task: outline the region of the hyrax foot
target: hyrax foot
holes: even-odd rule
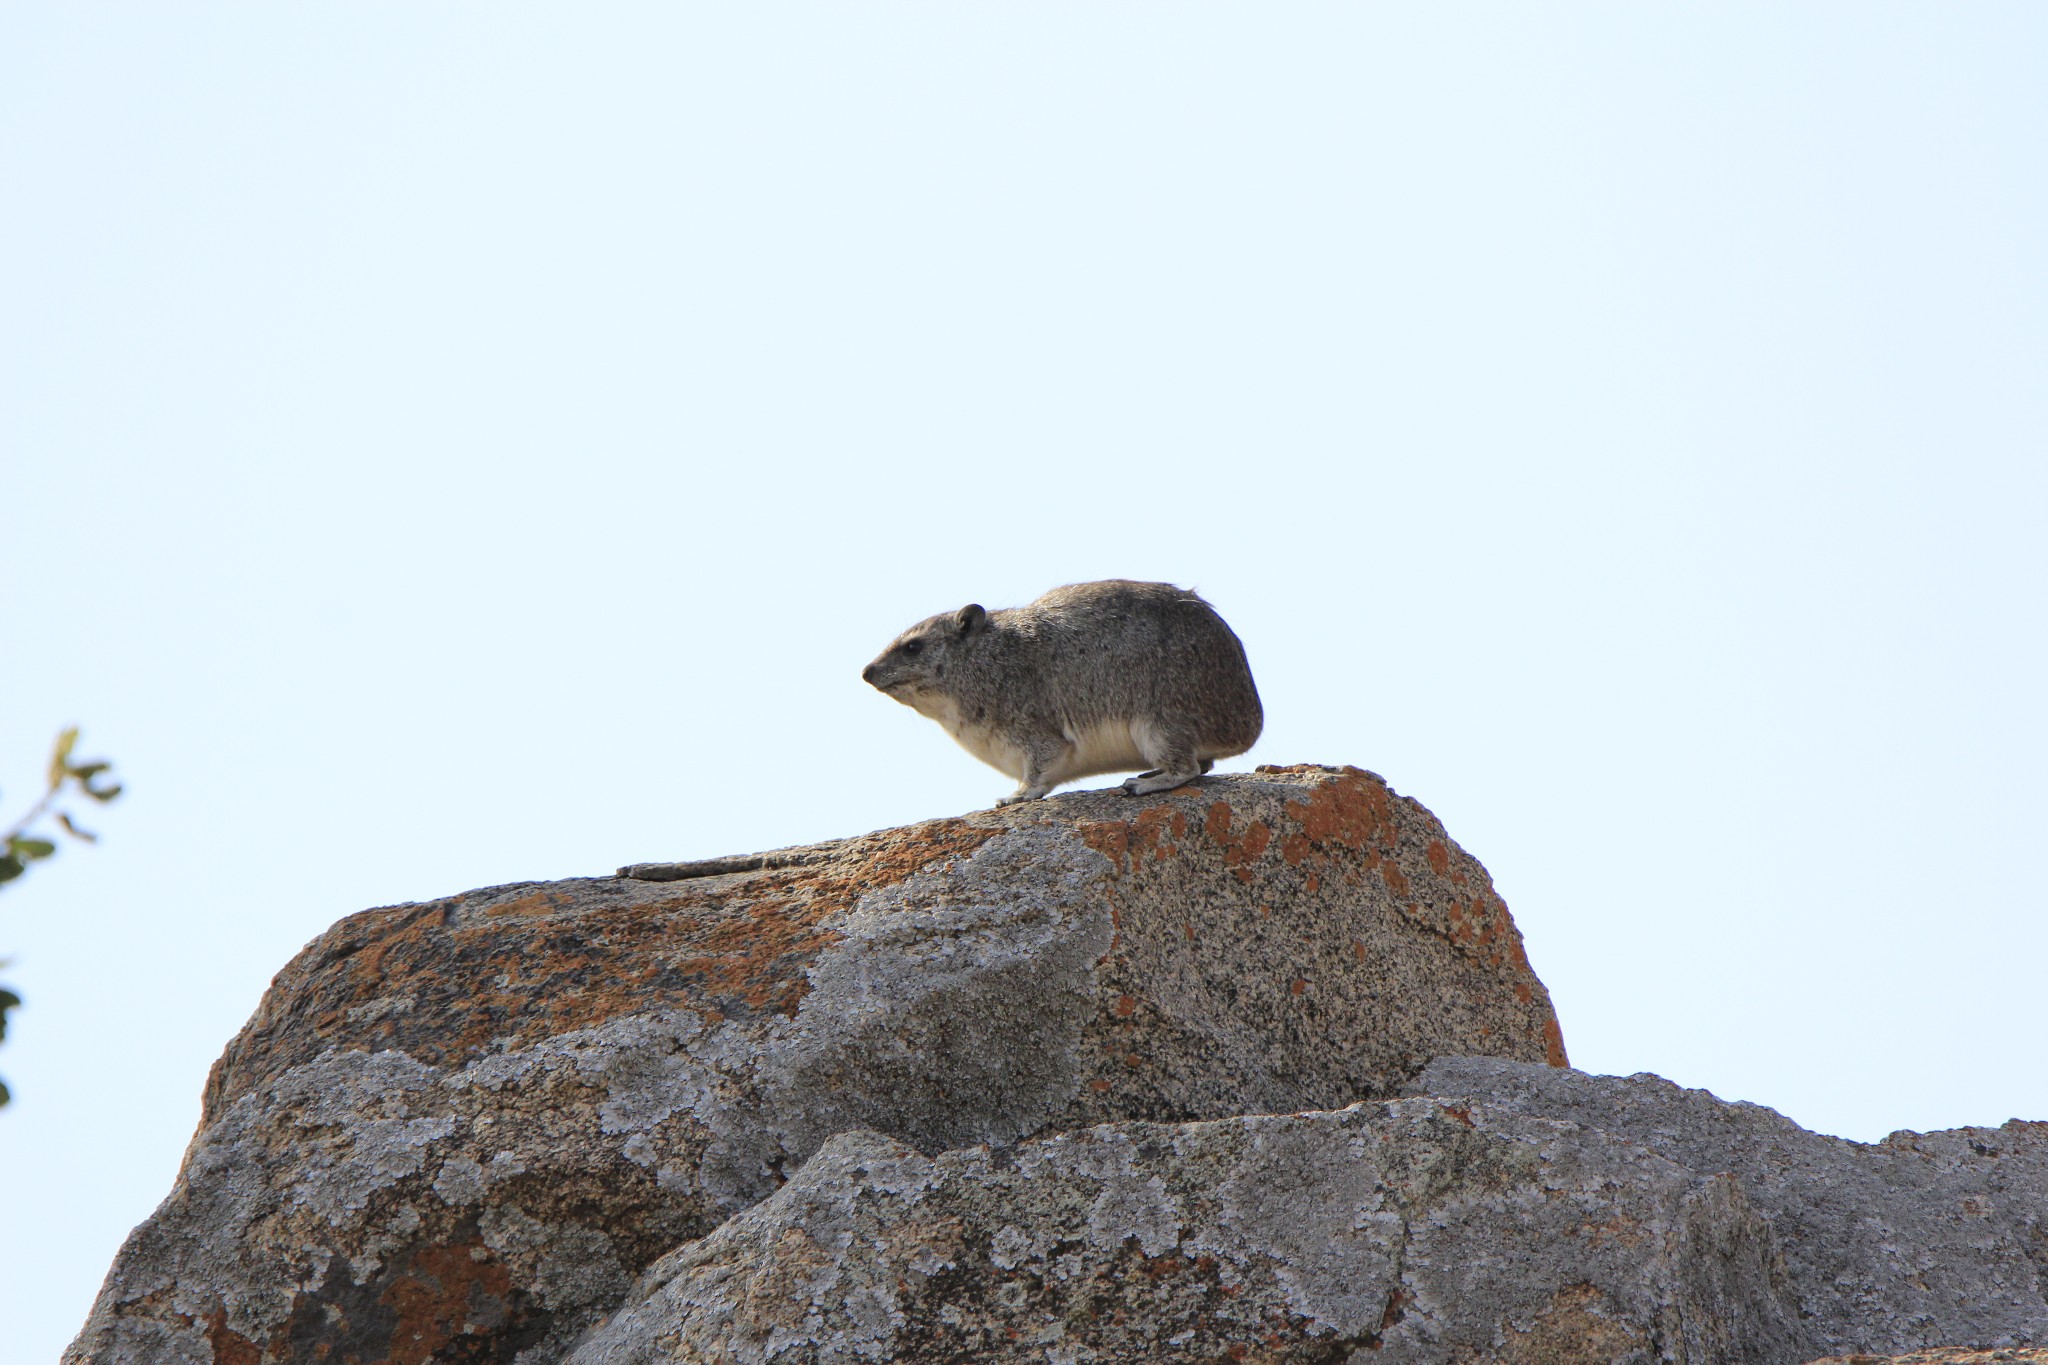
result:
[[[1125,795],[1138,796],[1171,790],[1186,785],[1200,775],[1197,771],[1190,770],[1182,773],[1170,773],[1158,771],[1144,774],[1128,779],[1120,786]]]
[[[1043,798],[1050,791],[1050,787],[1021,787],[1016,791],[1000,798],[995,803],[997,808]]]

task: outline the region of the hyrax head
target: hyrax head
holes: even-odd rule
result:
[[[979,604],[970,604],[952,612],[935,615],[908,629],[861,672],[864,680],[895,700],[914,707],[919,696],[945,692],[948,666],[959,661],[963,655],[988,628],[987,613]]]

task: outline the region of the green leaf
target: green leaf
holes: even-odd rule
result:
[[[83,783],[87,783],[93,777],[110,768],[112,763],[105,761],[93,761],[85,763],[68,766],[68,774]]]
[[[49,768],[49,784],[52,789],[60,786],[69,767],[70,756],[79,734],[79,727],[74,726],[63,729],[57,740]]]
[[[97,801],[104,803],[110,802],[120,796],[125,788],[120,784],[116,783],[104,788],[94,788],[88,785],[84,787],[85,793]]]
[[[56,819],[65,832],[74,838],[90,843],[96,842],[98,836],[94,833],[76,826],[67,813],[60,811],[56,813]]]
[[[23,862],[12,854],[0,855],[0,884],[9,881],[22,875],[25,869]]]
[[[11,1094],[8,1089],[4,1080],[0,1080],[0,1108],[4,1108],[11,1100]]]
[[[25,862],[52,856],[56,850],[55,844],[47,840],[23,836],[13,836],[8,841],[8,851]]]

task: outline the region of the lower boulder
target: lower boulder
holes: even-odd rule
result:
[[[1491,1058],[1443,1058],[1413,1081],[1410,1090],[1497,1114],[1556,1120],[1642,1148],[1691,1171],[1731,1180],[1767,1222],[1785,1263],[1788,1289],[1818,1354],[1877,1356],[1962,1345],[1986,1348],[2048,1345],[2048,1123],[2013,1121],[1998,1128],[1968,1128],[1924,1134],[1901,1131],[1874,1145],[1811,1133],[1767,1107],[1727,1102],[1654,1076],[1606,1077]]]
[[[1938,1348],[1894,1356],[1879,1356],[1864,1354],[1828,1357],[1808,1365],[2048,1365],[2048,1349],[2020,1348]]]
[[[654,1265],[620,1312],[575,1350],[570,1365],[654,1365],[658,1362],[818,1365],[828,1362],[1216,1362],[1406,1365],[1493,1361],[1530,1365],[1671,1361],[1777,1365],[1812,1355],[1766,1225],[1730,1179],[1701,1177],[1635,1144],[1571,1125],[1426,1098],[1322,1112],[1181,1124],[1117,1123],[995,1150],[976,1148],[930,1157],[869,1131],[835,1137],[773,1197]]]

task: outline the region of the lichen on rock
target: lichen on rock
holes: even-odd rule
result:
[[[1597,1357],[1764,1362],[1796,1358],[1804,1341],[1756,1213],[1734,1192],[1625,1143],[1563,1125],[1413,1101],[1368,1103],[1340,1111],[1175,1124],[1119,1123],[1027,1142],[1010,1149],[971,1148],[930,1158],[872,1132],[836,1136],[777,1194],[651,1268],[625,1307],[577,1349],[570,1364],[909,1362],[1331,1361],[1418,1362],[1513,1359],[1582,1361],[1589,1341],[1619,1348]]]

